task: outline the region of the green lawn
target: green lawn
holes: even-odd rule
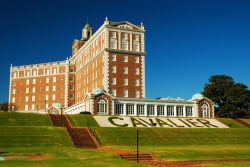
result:
[[[217,120],[228,126],[231,125],[231,128],[248,128],[246,127],[243,125],[242,125],[239,123],[230,118],[216,118]]]
[[[0,167],[47,167],[68,166],[66,167],[93,166],[119,166],[123,167],[138,166],[147,166],[142,164],[138,165],[134,162],[123,160],[116,155],[95,151],[97,150],[81,149],[75,148],[65,128],[53,127],[49,117],[46,115],[31,114],[13,113],[0,113],[0,152],[8,152],[0,155],[1,156],[41,154],[50,158],[47,160],[29,161],[31,160],[18,160],[0,161]],[[228,125],[228,123],[232,124],[232,128],[221,129],[217,128],[209,129],[202,129],[192,128],[188,129],[176,128],[139,128],[139,145],[140,151],[155,154],[158,160],[167,161],[194,160],[216,160],[239,159],[250,159],[250,129],[245,127],[230,119],[217,119]],[[73,126],[82,127],[90,127],[94,128],[101,141],[103,147],[128,150],[136,150],[136,128],[107,128],[99,127],[91,115],[77,115],[67,115]],[[250,166],[250,162],[223,162],[219,163],[209,163],[204,166],[211,167],[238,166],[243,167]]]
[[[0,126],[51,126],[53,125],[51,120],[48,115],[39,114],[29,113],[25,113],[7,112],[0,112]]]
[[[76,114],[78,115],[67,115],[67,116],[70,121],[72,125],[72,126],[79,127],[99,127],[98,123],[95,120],[92,115],[80,114]]]
[[[203,128],[205,129],[192,128],[188,129],[178,128],[138,128],[139,130],[140,145],[155,146],[182,146],[193,145],[212,145],[235,144],[243,144],[250,145],[250,128],[231,128],[221,129],[217,128],[215,129],[211,129]],[[121,146],[136,145],[136,128],[100,128],[96,127],[95,130],[101,141],[102,145],[107,146]]]
[[[1,126],[0,129],[0,148],[13,147],[23,147],[27,146],[27,147],[48,146],[70,146],[72,147],[73,145],[70,138],[68,134],[64,128],[49,127],[35,126],[37,127],[27,126],[28,127],[22,126],[7,126],[5,127]]]
[[[138,165],[134,162],[130,162],[125,160],[120,159],[117,155],[107,154],[109,153],[98,152],[94,150],[82,149],[71,147],[14,147],[4,149],[9,153],[3,155],[19,155],[40,154],[45,155],[49,157],[49,160],[39,160],[35,161],[27,160],[18,160],[0,161],[0,166],[3,167],[61,167],[77,167],[81,166],[88,167],[117,167],[115,166],[124,167],[142,167],[147,165]]]

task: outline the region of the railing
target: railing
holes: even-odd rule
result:
[[[101,142],[97,134],[96,133],[95,129],[93,128],[88,128],[91,133],[94,137],[96,141],[97,141],[100,146],[101,144]]]
[[[83,111],[84,111],[85,107],[84,103],[82,102],[83,103],[76,104],[65,109],[64,112],[66,114],[78,114]]]

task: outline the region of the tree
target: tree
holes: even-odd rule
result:
[[[203,95],[209,98],[213,101],[215,102],[216,106],[218,106],[215,110],[218,115],[222,117],[229,117],[233,118],[242,117],[249,110],[250,106],[250,92],[245,84],[239,83],[235,83],[233,78],[229,76],[225,75],[214,75],[209,78],[209,83],[205,84],[203,92]]]
[[[8,111],[8,102],[3,102],[5,103],[1,103],[0,106],[0,111]]]

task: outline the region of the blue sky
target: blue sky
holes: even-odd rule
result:
[[[65,60],[71,53],[71,47],[73,39],[81,37],[81,30],[86,23],[87,18],[94,30],[101,26],[106,16],[112,21],[121,21],[126,20],[132,23],[137,24],[144,23],[146,31],[145,35],[146,43],[146,95],[148,98],[165,97],[180,97],[188,99],[196,92],[201,92],[209,77],[216,74],[224,74],[232,76],[236,82],[241,82],[250,85],[250,1],[246,0],[150,0],[107,0],[103,1],[85,0],[47,0],[42,1],[16,0],[0,0],[0,55],[1,59],[0,63],[1,67],[0,74],[0,102],[8,101],[9,71],[10,64],[17,65],[40,63],[51,61]]]

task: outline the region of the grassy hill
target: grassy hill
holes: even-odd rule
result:
[[[6,113],[0,112],[0,157],[8,158],[13,160],[0,161],[0,166],[3,167],[49,167],[67,166],[74,167],[82,166],[89,167],[97,167],[102,166],[107,167],[114,166],[129,167],[137,166],[141,167],[146,165],[137,164],[133,162],[129,162],[121,159],[115,155],[93,150],[75,148],[65,128],[58,127],[54,127],[48,115],[33,114],[25,113]],[[27,156],[39,156],[42,155],[46,159],[37,160],[33,160],[25,158]],[[94,125],[92,117],[90,116],[87,118],[83,116],[87,121],[86,125]],[[81,121],[82,116],[77,116],[76,120]]]
[[[78,115],[67,115],[67,116],[70,121],[72,125],[72,126],[79,127],[99,127],[98,123],[95,120],[92,115],[80,114],[76,114]]]
[[[80,149],[74,147],[69,137],[65,128],[54,127],[48,115],[44,115],[21,113],[0,113],[0,152],[8,152],[4,154],[0,154],[0,156],[39,155],[45,155],[50,159],[37,161],[23,160],[0,161],[0,166],[6,167],[25,166],[33,167],[73,166],[71,167],[86,166],[119,166],[123,167],[138,166],[146,166],[141,164],[137,165],[136,163],[122,160],[117,156],[103,152],[99,152],[94,150]],[[194,129],[170,128],[139,128],[139,145],[140,151],[153,153],[161,160],[170,160],[174,161],[185,160],[217,160],[240,159],[250,159],[250,129],[243,126],[231,119],[217,119],[227,125],[230,123],[232,128],[222,129],[215,128],[213,129]],[[111,149],[136,150],[136,128],[108,128],[100,127],[91,115],[78,115],[69,115],[68,117],[73,126],[94,128],[102,143],[102,147]],[[248,162],[224,162],[219,164],[221,167],[226,166],[250,166],[250,161]],[[218,166],[217,163],[210,163],[206,166]]]
[[[39,114],[27,113],[6,112],[0,112],[0,126],[53,126],[51,120],[48,115]]]
[[[239,129],[227,128],[229,129],[202,129],[192,128],[188,129],[170,128],[139,128],[139,133],[140,145],[155,146],[169,146],[192,145],[209,145],[232,144],[245,144],[250,145],[250,129],[245,128]],[[103,145],[108,146],[115,146],[119,145],[123,146],[134,145],[136,144],[136,128],[94,128],[99,137]]]

